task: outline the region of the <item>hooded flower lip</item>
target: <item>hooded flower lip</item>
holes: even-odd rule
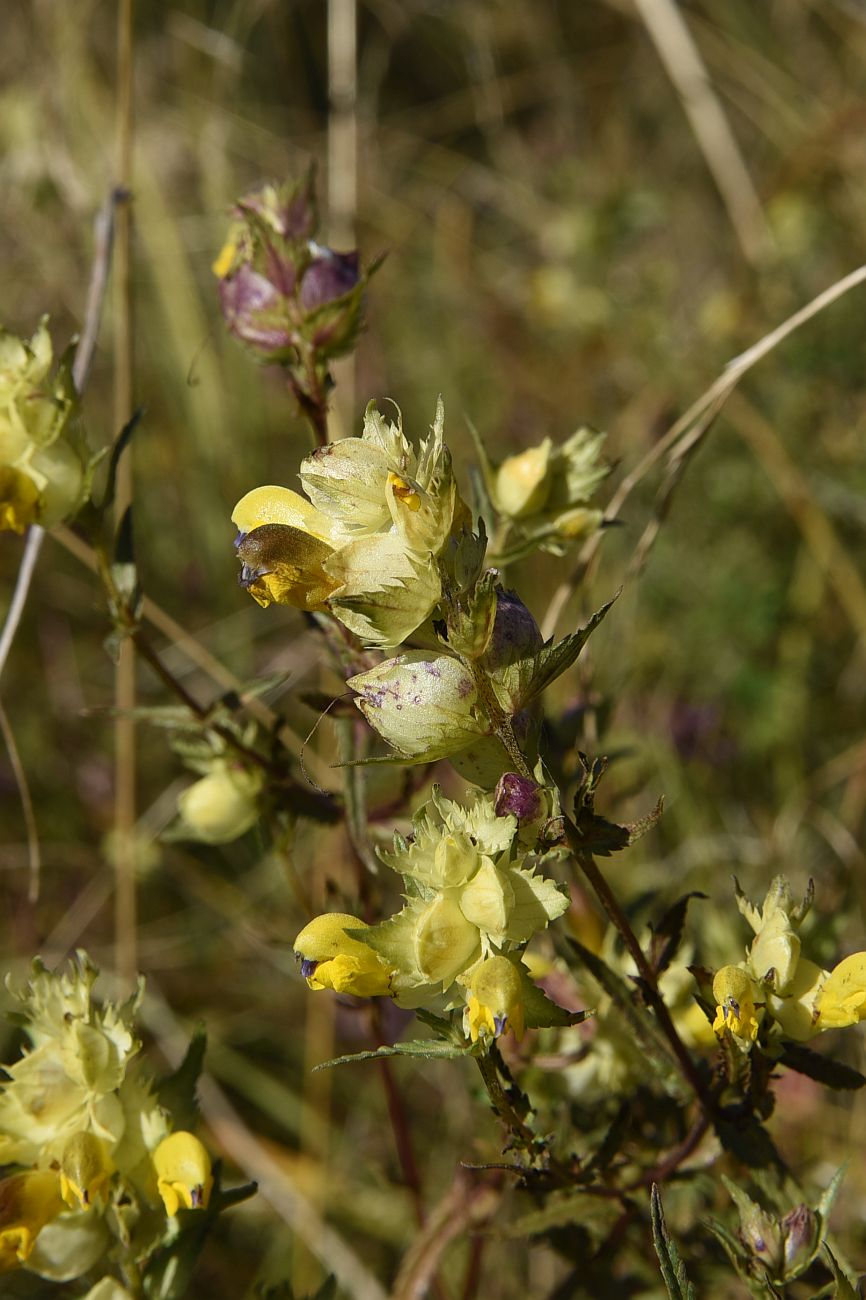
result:
[[[207,1150],[198,1138],[185,1130],[178,1130],[167,1136],[157,1147],[153,1154],[153,1162],[157,1175],[158,1191],[169,1217],[174,1217],[182,1207],[191,1210],[207,1208],[213,1183],[211,1161]]]
[[[720,1037],[727,1029],[737,1039],[750,1044],[757,1038],[760,1023],[755,1001],[755,984],[745,970],[735,966],[724,966],[716,973],[713,983],[713,994],[717,1004],[717,1013],[712,1028]]]
[[[505,956],[495,955],[479,963],[474,970],[470,980],[464,1023],[473,1043],[486,1034],[495,1039],[510,1029],[519,1041],[525,1033],[522,981],[515,964]]]
[[[351,914],[327,913],[314,918],[295,938],[294,949],[301,962],[301,973],[311,989],[317,990],[329,988],[337,992],[363,997],[381,996],[391,993],[391,967],[357,936],[368,929],[364,922]]]

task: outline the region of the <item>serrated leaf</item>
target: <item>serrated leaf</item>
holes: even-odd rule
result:
[[[797,1043],[783,1041],[780,1063],[827,1086],[836,1090],[856,1090],[866,1085],[866,1077],[861,1072],[850,1066],[835,1061]]]
[[[834,1277],[835,1288],[832,1294],[834,1300],[859,1300],[859,1289],[855,1290],[848,1278],[843,1271],[828,1245],[824,1243],[821,1249],[821,1253]]]
[[[522,690],[521,707],[525,707],[575,662],[588,639],[604,619],[618,598],[619,590],[611,600],[604,605],[592,616],[584,627],[566,637],[556,645],[549,643],[533,656],[531,673]]]
[[[442,1040],[461,1047],[465,1045],[465,1039],[461,1029],[450,1020],[439,1016],[423,1008],[418,1008],[415,1014],[419,1022],[432,1029],[438,1036]]]
[[[338,1057],[322,1063],[314,1067],[314,1072],[335,1066],[374,1059],[398,1056],[414,1057],[429,1060],[457,1059],[477,1054],[472,1048],[438,1040],[414,1040]]]
[[[576,1224],[596,1229],[596,1235],[602,1235],[621,1216],[622,1206],[618,1201],[605,1201],[587,1194],[583,1191],[570,1191],[561,1196],[553,1195],[548,1197],[543,1208],[523,1214],[503,1230],[502,1235],[508,1239],[516,1239],[541,1236],[553,1229]]]
[[[820,1217],[822,1226],[822,1232],[825,1232],[832,1209],[841,1187],[848,1169],[849,1161],[846,1160],[836,1172],[827,1187],[824,1191],[816,1208],[817,1213]]]
[[[657,926],[651,925],[652,934],[648,956],[649,963],[657,976],[662,974],[669,966],[679,947],[682,937],[689,901],[694,898],[706,899],[707,895],[699,891],[692,891],[678,898],[664,913]]]
[[[675,1243],[669,1233],[664,1216],[661,1198],[658,1185],[653,1183],[651,1190],[651,1218],[653,1242],[662,1275],[670,1300],[697,1300],[697,1294],[694,1287],[688,1278],[686,1270]]]

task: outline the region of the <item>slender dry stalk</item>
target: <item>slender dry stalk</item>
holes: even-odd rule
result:
[[[131,218],[130,196],[132,173],[133,97],[133,0],[119,0],[117,42],[116,141],[116,189],[126,200],[119,204],[116,219],[114,375],[114,428],[121,429],[132,416],[133,352],[133,328]],[[136,804],[136,759],[135,722],[132,715],[135,705],[135,650],[130,641],[121,644],[115,678],[115,704],[118,711],[114,726],[115,748],[114,857],[115,879],[115,965],[122,984],[133,986],[137,969],[137,936],[134,827]],[[122,519],[132,500],[131,462],[128,456],[121,462],[116,485],[116,520]]]
[[[773,249],[773,240],[761,204],[735,137],[688,26],[674,0],[633,0],[650,38],[679,96],[697,142],[721,196],[744,256],[751,265],[759,265]]]
[[[337,247],[354,248],[357,211],[358,128],[357,111],[357,0],[328,0],[328,76],[329,108],[327,140],[327,222],[329,243]],[[336,396],[333,412],[337,438],[352,432],[355,398],[355,357],[352,353],[335,364]]]

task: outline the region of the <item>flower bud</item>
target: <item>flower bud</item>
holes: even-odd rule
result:
[[[514,815],[519,822],[534,822],[545,812],[545,802],[542,788],[535,782],[516,773],[508,772],[499,779],[494,796],[494,805],[497,816]]]
[[[819,1220],[815,1212],[804,1204],[800,1204],[790,1211],[780,1222],[783,1235],[785,1275],[789,1277],[795,1276],[811,1258],[816,1248],[819,1229]]]
[[[259,815],[257,800],[263,785],[263,774],[252,772],[225,760],[217,760],[208,773],[178,796],[178,808],[184,833],[190,838],[209,844],[223,844],[237,839],[255,824]]]
[[[773,913],[756,935],[749,952],[749,963],[752,974],[760,983],[770,984],[776,993],[784,994],[795,975],[800,954],[801,942],[786,914],[780,910]]]
[[[543,510],[550,490],[549,468],[552,443],[548,437],[540,445],[508,458],[500,465],[496,474],[493,492],[494,503],[500,513],[514,519]]]
[[[476,966],[469,983],[469,995],[464,1016],[464,1027],[473,1042],[486,1035],[495,1038],[510,1029],[519,1041],[525,1033],[522,982],[517,966],[505,956],[498,955],[485,959]]]
[[[168,1216],[174,1217],[180,1208],[193,1209],[205,1209],[208,1204],[213,1182],[210,1156],[200,1140],[189,1132],[179,1130],[160,1141],[153,1154],[153,1163],[157,1176],[157,1186]]]
[[[542,635],[532,614],[515,592],[499,591],[497,595],[497,606],[492,635],[481,663],[488,672],[494,672],[535,654],[544,644]]]
[[[391,968],[373,949],[346,931],[361,931],[369,928],[362,920],[350,914],[326,913],[315,918],[298,934],[294,944],[295,955],[301,959],[301,972],[312,990],[328,989],[361,997],[381,996],[390,993]]]
[[[342,254],[311,242],[312,259],[303,276],[300,288],[300,302],[309,311],[314,311],[351,291],[359,282],[359,259],[357,251]]]

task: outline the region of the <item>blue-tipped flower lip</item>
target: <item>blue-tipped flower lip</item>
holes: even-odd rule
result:
[[[317,967],[318,961],[302,958],[300,968],[301,975],[305,978],[310,978],[314,973]]]
[[[204,1201],[204,1187],[200,1184],[191,1187],[190,1196],[192,1208],[202,1208]]]
[[[240,530],[238,530],[233,544],[236,550],[240,546],[248,535],[248,533]]]
[[[502,1015],[498,1016],[494,1016],[494,1020],[495,1036],[498,1037],[506,1031],[507,1025],[507,1015]]]

